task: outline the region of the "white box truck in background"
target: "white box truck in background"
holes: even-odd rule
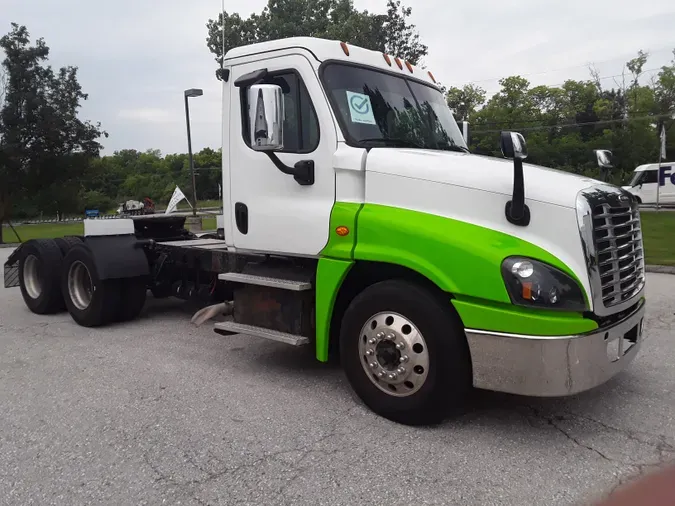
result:
[[[671,205],[675,204],[675,164],[664,162],[660,164],[656,163],[638,166],[635,170],[629,185],[622,188],[635,196],[640,204],[657,204],[657,190],[658,192],[658,203],[666,205]]]

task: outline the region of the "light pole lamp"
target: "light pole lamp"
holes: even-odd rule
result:
[[[203,90],[201,89],[192,88],[184,91],[185,108],[187,131],[189,161],[192,183],[193,211],[193,216],[196,216],[197,199],[196,194],[196,182],[194,169],[194,165],[191,142],[190,120],[188,98],[203,96]]]

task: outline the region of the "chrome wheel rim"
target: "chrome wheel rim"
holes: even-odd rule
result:
[[[80,310],[84,310],[90,305],[94,290],[93,285],[89,271],[85,264],[80,261],[75,261],[70,267],[68,271],[68,290],[70,298],[75,307]]]
[[[361,330],[358,349],[361,364],[368,378],[379,389],[389,395],[397,397],[406,397],[414,394],[421,389],[427,378],[429,366],[429,354],[426,342],[421,332],[409,319],[397,313],[389,312],[380,312],[370,317]]]
[[[42,292],[42,286],[39,274],[39,262],[36,256],[32,255],[28,255],[24,260],[23,273],[24,286],[28,295],[33,299],[39,298]]]

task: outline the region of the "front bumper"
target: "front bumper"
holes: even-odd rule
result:
[[[471,354],[473,371],[473,384],[477,388],[531,396],[552,397],[569,395],[590,389],[605,382],[624,369],[635,358],[643,339],[643,325],[645,306],[643,298],[635,310],[616,324],[589,333],[573,336],[554,336],[548,337],[508,334],[466,329],[466,334]]]

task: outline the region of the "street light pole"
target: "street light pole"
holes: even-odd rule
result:
[[[197,201],[196,190],[196,181],[194,169],[193,152],[192,154],[191,138],[190,119],[188,98],[193,97],[197,97],[203,95],[203,90],[199,89],[189,89],[184,91],[185,108],[187,131],[188,151],[191,176],[192,182],[193,212],[193,216],[196,216]]]

